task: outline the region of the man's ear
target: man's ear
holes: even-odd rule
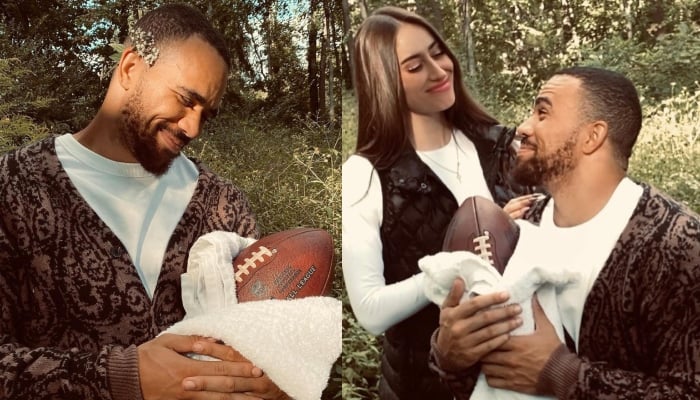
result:
[[[593,153],[599,149],[605,142],[607,138],[608,134],[608,126],[607,122],[598,120],[593,122],[588,125],[587,132],[583,142],[583,150],[584,154],[589,155]]]
[[[117,66],[117,76],[120,86],[126,91],[133,87],[144,67],[143,59],[139,56],[133,47],[129,46],[124,49]]]

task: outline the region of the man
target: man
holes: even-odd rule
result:
[[[561,344],[537,303],[533,303],[536,331],[530,335],[508,337],[508,333],[520,324],[518,306],[490,307],[507,301],[508,293],[495,293],[458,304],[465,283],[457,279],[440,313],[441,325],[432,339],[433,367],[449,382],[458,399],[468,399],[480,369],[491,386],[525,393],[551,395],[565,399],[700,399],[700,217],[647,184],[638,184],[626,177],[627,164],[641,126],[641,109],[634,85],[621,74],[601,69],[578,67],[557,72],[541,89],[535,101],[533,113],[518,129],[523,138],[513,176],[523,183],[545,186],[552,198],[534,207],[529,216],[551,239],[551,249],[558,251],[560,265],[578,268],[582,281],[556,295],[564,327],[569,336],[568,345]]]
[[[114,73],[101,108],[87,127],[76,133],[41,141],[0,157],[2,197],[0,207],[0,341],[0,398],[132,399],[193,398],[282,398],[287,397],[258,369],[242,358],[231,348],[203,338],[173,335],[155,336],[184,316],[180,293],[180,274],[184,272],[189,248],[200,235],[217,230],[231,231],[245,237],[256,237],[259,230],[244,194],[179,151],[200,133],[206,120],[217,113],[231,65],[225,42],[200,12],[185,5],[166,5],[147,14],[136,23]],[[190,352],[210,355],[225,361],[217,362],[195,361],[181,354]]]

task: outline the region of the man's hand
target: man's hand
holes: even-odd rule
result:
[[[277,400],[286,400],[290,399],[285,393],[280,390],[275,383],[271,381],[267,375],[263,374],[259,368],[255,367],[253,371],[257,377],[249,378],[244,378],[253,389],[249,389],[246,393],[257,398]],[[199,342],[202,346],[196,353],[214,357],[224,361],[250,363],[250,361],[241,355],[238,351],[227,345],[218,343],[214,340],[210,340]],[[187,377],[183,382],[183,389],[190,391],[205,391],[210,389],[210,385],[216,381],[212,377],[198,376]],[[217,377],[219,382],[218,387],[227,387],[232,390],[235,383],[234,378],[221,377]]]
[[[163,334],[150,341],[138,346],[139,372],[142,393],[144,400],[203,399],[229,399],[251,400],[261,398],[247,393],[256,393],[262,385],[255,379],[262,377],[262,371],[246,361],[199,361],[188,358],[183,353],[193,352],[205,355],[208,340],[195,336],[185,336],[169,334]],[[188,377],[197,377],[199,383],[203,389],[196,391],[186,390],[183,380]],[[229,393],[230,397],[224,397],[221,393]],[[215,353],[219,353],[221,349],[217,349]]]
[[[551,355],[561,344],[554,328],[546,316],[537,299],[533,297],[533,311],[536,329],[534,333],[529,335],[513,336],[502,346],[482,359],[482,371],[485,375],[489,385],[493,387],[511,390],[523,393],[549,395],[554,393],[537,393],[536,388],[540,373]]]
[[[522,320],[517,316],[521,311],[520,306],[516,305],[490,308],[495,305],[505,302],[508,298],[508,293],[502,292],[477,296],[461,304],[459,302],[465,290],[464,282],[457,278],[442,306],[440,313],[440,327],[438,332],[436,353],[440,367],[448,371],[458,371],[470,367],[479,361],[487,354],[505,343],[508,339],[508,333],[522,324]]]

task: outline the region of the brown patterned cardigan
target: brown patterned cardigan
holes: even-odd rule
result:
[[[195,192],[169,242],[153,299],[149,299],[129,256],[119,240],[81,197],[62,168],[55,152],[54,139],[49,138],[3,156],[0,161],[0,398],[7,399],[141,399],[136,346],[151,339],[184,316],[180,293],[180,275],[185,269],[188,250],[199,236],[215,230],[233,231],[243,236],[258,236],[258,231],[254,216],[244,195],[233,186],[198,164],[200,173]]]
[[[583,400],[596,399],[700,399],[700,217],[649,186],[643,184],[643,194],[633,214],[586,299],[582,318],[578,356],[562,345],[551,357],[541,374],[537,387],[555,392],[558,398]],[[433,352],[430,364],[449,384],[457,399],[469,399],[480,369],[475,368],[456,374],[441,371],[436,364]],[[537,224],[544,206],[544,202],[531,214]]]

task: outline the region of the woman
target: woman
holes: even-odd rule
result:
[[[429,303],[422,290],[423,275],[416,264],[419,258],[440,251],[445,230],[454,212],[466,197],[478,195],[492,199],[502,206],[518,194],[505,177],[515,154],[510,147],[515,131],[502,127],[470,97],[463,84],[461,72],[456,59],[436,30],[421,16],[396,7],[383,7],[365,20],[356,35],[354,54],[355,79],[359,119],[356,153],[343,165],[343,273],[353,311],[361,325],[374,334],[385,333],[380,394],[381,399],[452,399],[451,395],[428,368],[430,335],[438,325],[439,308]],[[509,202],[505,209],[514,217],[520,217],[527,209],[535,197],[525,196]]]

